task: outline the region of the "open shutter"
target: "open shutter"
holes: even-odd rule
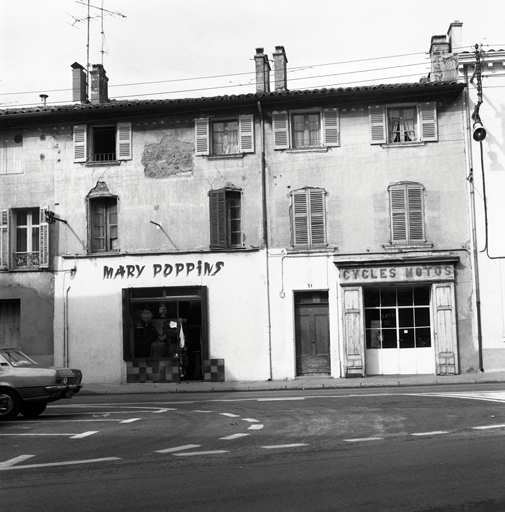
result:
[[[325,192],[321,189],[308,189],[309,196],[310,218],[310,237],[311,245],[320,245],[326,243],[325,211]]]
[[[302,190],[293,192],[292,216],[293,234],[293,245],[302,245],[307,246],[309,243],[309,236],[308,217],[309,211],[306,190]]]
[[[392,242],[407,241],[407,217],[405,192],[406,192],[405,186],[400,186],[398,187],[394,187],[390,189],[391,222],[392,238]]]
[[[48,207],[40,207],[39,234],[39,268],[49,268],[49,225],[46,219],[46,212],[48,211]]]
[[[323,131],[323,146],[340,146],[339,119],[339,112],[338,108],[332,108],[330,109],[323,109],[322,121]]]
[[[239,151],[243,153],[253,153],[255,149],[254,138],[254,115],[244,115],[239,117],[239,141],[240,147]]]
[[[226,248],[226,190],[210,191],[209,194],[210,216],[210,240],[211,248]]]
[[[132,124],[129,122],[122,122],[117,124],[116,144],[117,144],[116,152],[116,156],[117,160],[132,160]]]
[[[9,266],[9,210],[0,210],[0,269],[7,269]]]
[[[438,141],[437,111],[436,106],[436,102],[424,102],[419,104],[419,108],[421,127],[421,141]]]
[[[209,118],[202,118],[198,119],[195,119],[195,155],[210,155],[210,135],[209,130],[210,126],[209,122]]]
[[[288,112],[273,112],[272,117],[273,128],[274,144],[274,150],[289,149],[289,131]]]
[[[359,375],[364,377],[365,373],[364,360],[364,346],[362,292],[360,287],[343,287],[342,297],[343,313],[343,329],[344,361],[343,363],[344,377]]]
[[[408,213],[409,241],[425,241],[424,228],[423,201],[422,193],[423,195],[423,189],[418,186],[413,187],[407,187]]]
[[[386,113],[386,109],[384,105],[377,105],[373,106],[369,106],[370,139],[370,144],[385,144],[387,141],[387,130]]]
[[[455,298],[454,283],[434,283],[432,287],[432,293],[434,316],[435,349],[437,356],[437,374],[455,374],[459,373],[458,362],[458,352],[456,332]]]
[[[74,162],[86,162],[87,158],[87,125],[75,125],[73,134],[74,148]]]

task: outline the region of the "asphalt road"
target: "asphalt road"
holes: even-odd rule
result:
[[[38,420],[19,420],[0,423],[0,511],[128,511],[132,510],[223,511],[461,511],[505,511],[505,391],[502,384],[369,390],[337,390],[212,394],[101,396],[84,396],[51,405]]]

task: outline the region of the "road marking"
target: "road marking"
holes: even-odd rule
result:
[[[247,436],[251,434],[243,433],[239,433],[220,438],[220,440],[232,440],[246,436]]]
[[[450,432],[448,431],[434,431],[430,432],[427,432],[413,433],[409,435],[416,436],[423,436],[438,435],[447,434]]]
[[[239,415],[238,415],[230,413],[220,413],[221,415],[233,418],[238,418],[241,416]]]
[[[109,461],[120,460],[120,457],[109,457],[106,458],[70,461],[51,463],[34,464],[30,465],[23,465],[4,467],[0,466],[0,471],[7,470],[24,469],[28,469],[46,467],[62,466],[66,465],[83,464],[99,462],[105,462]]]
[[[22,455],[17,457],[16,457],[7,461],[0,463],[0,468],[6,468],[23,461],[33,457],[36,455]]]
[[[89,431],[81,434],[75,435],[69,438],[72,439],[80,439],[97,433],[100,431]]]
[[[202,445],[198,445],[190,444],[191,445],[187,445],[176,447],[161,450],[157,450],[156,453],[170,453],[194,448],[198,448]]]
[[[481,430],[490,429],[501,428],[505,428],[505,424],[500,424],[496,425],[492,425],[482,426],[473,427],[473,429]]]
[[[126,423],[130,423],[141,420],[141,418],[132,418],[125,420],[119,422],[123,424]]]
[[[172,408],[164,408],[166,409],[162,409],[155,411],[151,412],[154,414],[157,414],[164,413],[168,411],[173,411],[178,409]]]
[[[243,418],[242,420],[247,422],[254,423],[259,423],[259,420],[254,419],[250,418]]]
[[[254,430],[258,430],[263,429],[264,426],[261,424],[256,424],[249,426],[248,429]]]
[[[263,446],[260,448],[268,449],[272,449],[289,448],[306,446],[310,446],[308,444],[302,443],[295,443],[295,444],[275,445]]]
[[[17,433],[7,434],[1,433],[0,436],[74,436],[77,434],[69,433]]]
[[[219,454],[228,453],[228,451],[226,450],[217,450],[213,451],[208,451],[196,452],[178,453],[174,453],[174,456],[191,456],[204,455]]]
[[[372,441],[383,440],[383,438],[381,437],[369,437],[367,438],[358,438],[344,439],[345,442],[361,442]]]
[[[256,400],[260,402],[265,401],[288,401],[305,400],[305,397],[281,397],[277,398],[259,398]]]
[[[205,410],[195,410],[192,412],[201,413],[211,413],[215,411]]]

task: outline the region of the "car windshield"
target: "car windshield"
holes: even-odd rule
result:
[[[4,360],[11,364],[11,365],[15,367],[26,366],[32,366],[38,364],[27,356],[19,350],[15,349],[2,349],[0,352],[0,361]]]

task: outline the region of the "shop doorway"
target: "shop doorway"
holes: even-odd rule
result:
[[[431,286],[402,286],[400,287],[363,288],[365,315],[365,332],[366,340],[365,367],[367,375],[424,374],[435,374],[435,358],[432,338],[430,297],[431,291]]]
[[[295,332],[296,354],[296,372],[298,376],[321,374],[325,375],[330,374],[329,314],[328,301],[328,293],[323,291],[315,292],[295,292],[294,298],[295,306]]]

